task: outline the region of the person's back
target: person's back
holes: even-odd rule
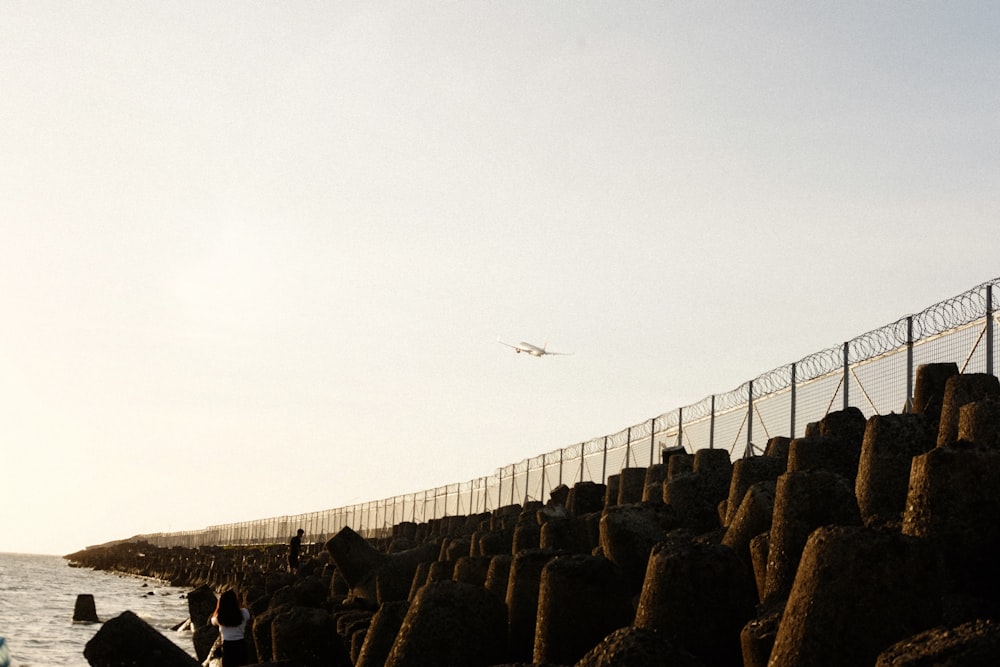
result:
[[[299,552],[301,547],[301,538],[304,533],[304,529],[298,529],[297,534],[290,539],[289,546],[288,559],[289,571],[293,573],[297,572]]]

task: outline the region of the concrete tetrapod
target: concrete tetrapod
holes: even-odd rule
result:
[[[402,625],[385,663],[385,667],[423,667],[429,665],[460,665],[464,667],[486,667],[505,660],[506,626],[507,615],[502,601],[482,587],[449,581],[427,583],[420,591],[406,613]]]
[[[549,561],[542,570],[534,642],[533,662],[570,665],[576,662],[612,631],[630,625],[635,614],[620,571],[612,562],[601,556],[574,554],[557,557]]]
[[[929,543],[891,531],[858,527],[828,526],[817,529],[809,538],[776,637],[769,664],[782,667],[842,667],[846,665],[872,665],[882,651],[893,643],[934,626],[941,620],[941,571],[939,559]]]
[[[126,611],[118,616],[107,621],[87,644],[84,649],[84,655],[92,667],[120,667],[124,665],[143,665],[143,667],[200,667],[200,664],[183,650],[131,611]]]
[[[679,530],[673,532],[653,549],[634,622],[635,627],[658,631],[709,665],[738,665],[741,661],[740,631],[753,615],[757,599],[756,589],[750,568],[729,547],[698,542],[686,531]]]

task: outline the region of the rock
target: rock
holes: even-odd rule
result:
[[[122,667],[128,665],[141,665],[145,667],[200,667],[199,663],[182,649],[130,611],[126,611],[118,616],[105,622],[84,648],[84,655],[92,667]]]

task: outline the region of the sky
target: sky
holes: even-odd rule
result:
[[[891,322],[1000,275],[1000,4],[992,2],[284,2],[67,2],[0,0],[0,551],[64,554],[114,539],[344,506],[481,478],[513,463],[624,429]],[[540,342],[574,355],[538,358],[514,354],[496,340]]]

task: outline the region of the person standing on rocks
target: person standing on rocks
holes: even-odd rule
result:
[[[298,563],[299,553],[301,546],[301,541],[304,530],[300,528],[297,530],[297,534],[291,538],[289,545],[288,560],[289,572],[296,573],[298,569]]]
[[[231,589],[226,591],[220,596],[215,610],[210,619],[211,624],[219,627],[222,641],[222,667],[240,667],[248,664],[248,652],[245,640],[245,632],[247,624],[250,619],[250,613],[248,609],[240,605],[239,599],[235,591]]]

